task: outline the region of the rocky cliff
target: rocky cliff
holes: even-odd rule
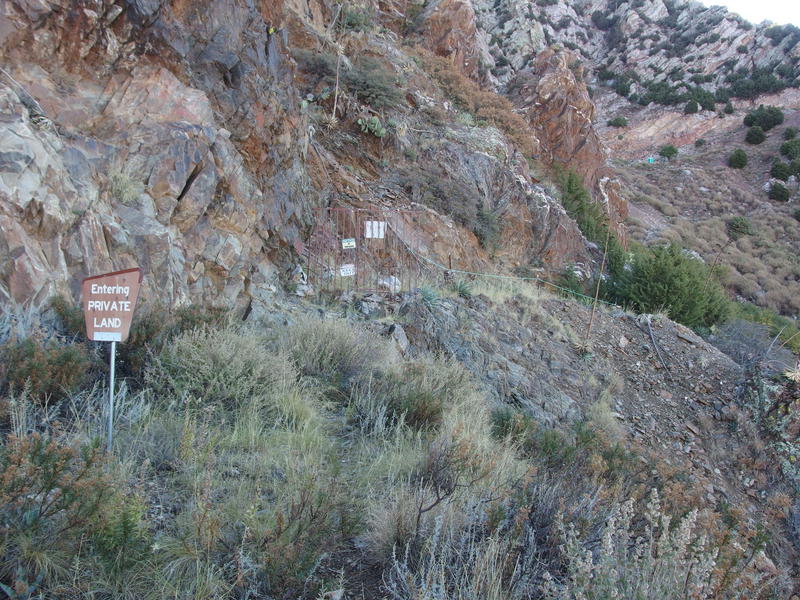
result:
[[[479,209],[498,216],[505,234],[494,255],[510,266],[542,262],[555,269],[589,259],[578,230],[548,190],[536,184],[519,144],[539,149],[546,163],[580,161],[585,176],[595,185],[606,157],[590,125],[591,107],[583,82],[573,77],[567,58],[540,61],[537,85],[520,84],[519,108],[533,126],[531,132],[517,130],[517,141],[485,123],[476,124],[398,44],[395,32],[377,29],[381,22],[402,31],[408,24],[396,19],[400,7],[364,7],[365,23],[359,23],[362,8],[319,2],[262,3],[258,5],[96,1],[42,3],[19,0],[6,4],[0,22],[0,53],[3,57],[0,216],[2,226],[0,280],[5,299],[39,304],[56,292],[74,295],[82,276],[138,264],[146,273],[143,296],[171,303],[199,302],[230,307],[269,295],[285,270],[299,261],[316,207],[338,202],[407,207],[416,201],[436,208],[420,232],[433,257],[447,256],[461,267],[488,267],[489,255],[472,232],[471,220]],[[479,79],[480,36],[468,3],[430,4],[419,16],[437,51],[456,59],[465,74]],[[382,140],[360,131],[355,121],[369,114],[393,121],[391,134]],[[331,77],[312,64],[339,55],[342,85],[331,95]],[[376,64],[390,74],[384,91],[393,98],[390,107],[364,91],[375,88]],[[575,97],[581,108],[556,128],[554,120]],[[443,198],[464,208],[446,209]],[[558,88],[565,77],[570,79],[568,91]],[[459,18],[473,24],[462,30]]]
[[[80,2],[15,0],[5,4],[0,19],[2,161],[0,165],[0,292],[9,300],[39,304],[56,292],[74,295],[84,275],[139,264],[146,272],[144,296],[170,303],[199,302],[231,307],[266,298],[302,258],[316,207],[335,205],[431,208],[417,232],[429,257],[466,269],[503,270],[540,265],[554,274],[568,264],[592,262],[592,250],[563,209],[552,186],[555,170],[576,170],[621,235],[628,208],[608,155],[636,157],[663,143],[689,143],[712,130],[721,131],[731,123],[701,114],[688,120],[656,103],[638,108],[665,81],[683,94],[699,89],[711,94],[741,82],[745,68],[765,69],[759,85],[778,88],[794,85],[797,45],[793,28],[753,27],[717,8],[705,9],[694,3],[637,2],[539,3],[442,1],[342,4],[320,0],[251,3],[84,0]],[[607,114],[628,114],[632,125],[623,135],[602,125]],[[654,41],[675,38],[681,52]],[[703,42],[698,28],[706,28],[715,39]],[[790,103],[796,90],[787,88],[780,97]],[[737,108],[754,99],[734,99]],[[375,118],[377,130],[362,124]]]

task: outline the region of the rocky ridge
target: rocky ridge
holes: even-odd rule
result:
[[[560,45],[574,50],[598,71],[603,67],[633,79],[631,94],[641,94],[643,82],[668,82],[672,85],[703,85],[712,92],[726,83],[725,78],[739,69],[764,69],[782,79],[791,87],[797,87],[800,36],[795,30],[766,22],[755,26],[721,6],[708,7],[690,0],[667,2],[660,0],[642,0],[634,2],[604,0],[565,2],[502,0],[495,2],[476,0],[474,6],[477,22],[488,43],[491,60],[485,65],[494,81],[502,85],[512,80],[516,72],[526,67],[534,56],[550,45]]]

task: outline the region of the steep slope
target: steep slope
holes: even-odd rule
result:
[[[601,198],[599,183],[606,175],[604,150],[591,126],[591,107],[583,80],[572,73],[569,55],[540,62],[535,78],[521,85],[517,108],[527,116],[527,124],[504,99],[482,90],[451,67],[398,46],[397,34],[410,26],[397,7],[355,7],[326,2],[265,3],[259,8],[215,2],[212,7],[183,3],[91,1],[46,5],[20,0],[7,4],[2,26],[3,138],[10,148],[2,164],[2,287],[5,298],[40,304],[57,291],[72,296],[85,275],[139,264],[145,269],[144,297],[170,303],[205,302],[227,307],[265,299],[301,257],[316,206],[341,203],[407,207],[416,202],[434,207],[422,234],[435,259],[447,257],[463,268],[488,268],[490,253],[508,268],[531,264],[558,271],[566,264],[590,261],[582,237],[551,193],[530,172],[573,161]],[[485,248],[475,235],[477,214],[485,214],[504,234],[498,247]],[[420,15],[434,23],[438,17],[452,24],[450,9],[468,17],[471,9],[457,4]],[[374,118],[390,127],[380,138],[359,126],[358,119]],[[624,218],[625,206],[606,185],[616,221]],[[582,108],[556,126],[552,120],[574,103]]]

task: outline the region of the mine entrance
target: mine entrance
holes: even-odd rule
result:
[[[345,206],[321,208],[315,211],[315,224],[305,249],[307,281],[318,291],[346,291],[392,293],[412,290],[426,281],[425,274],[431,268],[423,260],[418,226],[426,214],[424,210],[405,210],[376,207],[361,208]]]

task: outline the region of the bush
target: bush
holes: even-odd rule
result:
[[[386,136],[387,131],[378,117],[374,115],[368,118],[359,118],[356,122],[363,133],[368,133],[378,138],[382,138]]]
[[[732,318],[740,319],[765,325],[769,328],[770,336],[778,336],[785,343],[787,348],[796,353],[800,353],[800,332],[797,321],[778,314],[772,309],[758,306],[749,302],[733,302],[732,307]]]
[[[70,395],[87,381],[92,363],[87,347],[83,344],[62,344],[54,339],[46,343],[32,338],[28,338],[18,343],[9,343],[0,349],[0,390],[27,388],[29,395],[40,401],[53,400],[57,401]]]
[[[46,583],[51,575],[68,569],[93,530],[97,517],[114,491],[103,469],[102,453],[96,444],[75,448],[37,433],[23,437],[9,436],[0,450],[0,532],[3,542],[0,552],[0,580],[11,583],[11,587],[43,579]]]
[[[585,188],[579,176],[572,170],[560,177],[560,185],[562,194],[561,201],[566,211],[576,222],[583,235],[589,240],[595,243],[608,252],[607,258],[609,271],[613,274],[621,270],[624,262],[625,253],[614,232],[608,233],[609,223],[607,214],[603,209],[600,204],[593,202],[589,193]]]
[[[694,142],[694,146],[698,148],[705,146],[707,142],[704,138],[699,138]]]
[[[478,120],[494,126],[503,131],[526,157],[532,157],[537,151],[530,133],[530,124],[519,114],[515,112],[513,105],[509,99],[489,91],[482,90],[476,82],[462,74],[450,60],[435,55],[426,49],[416,48],[427,73],[437,82],[458,108],[476,116]]]
[[[786,157],[791,160],[800,159],[800,139],[795,139],[784,142],[780,148],[780,153]]]
[[[388,108],[400,106],[404,103],[404,94],[393,75],[392,69],[375,58],[365,57],[356,62],[353,68],[344,73],[344,80],[349,90],[357,95],[359,100],[375,108]]]
[[[478,208],[476,225],[473,230],[481,246],[485,249],[492,251],[496,250],[500,240],[501,226],[498,217],[494,212],[484,209],[482,206]]]
[[[768,197],[773,200],[782,201],[788,201],[790,197],[790,193],[788,189],[782,184],[777,182],[773,182],[770,187]]]
[[[607,125],[613,127],[624,127],[628,125],[628,121],[625,117],[616,117],[607,121]]]
[[[124,205],[131,205],[136,201],[144,190],[143,184],[135,180],[127,173],[121,170],[116,169],[112,169],[109,176],[109,189],[112,198]]]
[[[345,29],[357,31],[366,31],[371,28],[372,20],[371,14],[366,10],[354,7],[346,7],[343,12],[342,25]]]
[[[698,531],[698,512],[695,508],[673,525],[670,517],[663,513],[657,491],[653,489],[642,516],[637,516],[632,499],[616,506],[600,531],[590,539],[583,540],[574,525],[558,527],[562,540],[562,564],[566,572],[558,584],[552,575],[545,573],[542,597],[546,600],[566,600],[576,598],[618,598],[622,600],[654,599],[665,600],[759,597],[769,587],[762,583],[754,590],[750,586],[753,582],[746,574],[753,565],[754,550],[745,559],[745,551],[731,560],[742,564],[734,576],[730,568],[725,568],[726,559],[706,535]],[[753,594],[744,596],[737,593],[743,589]],[[595,539],[601,540],[599,547]]]
[[[751,221],[747,218],[742,216],[735,216],[726,223],[726,229],[730,237],[734,240],[736,240],[743,236],[753,235],[754,231]]]
[[[781,160],[776,160],[773,164],[770,173],[771,177],[782,180],[783,181],[787,181],[792,172],[790,164],[785,163],[780,161]]]
[[[142,383],[145,369],[151,356],[159,354],[164,346],[172,339],[181,333],[204,327],[218,327],[226,320],[227,311],[220,309],[190,305],[171,311],[162,306],[140,307],[133,319],[128,340],[117,347],[117,370],[119,376],[132,378],[137,383]]]
[[[350,92],[356,95],[363,103],[368,104],[375,108],[388,108],[400,106],[404,103],[404,93],[393,76],[393,70],[374,57],[362,57],[349,69],[341,68],[340,73],[340,83]],[[337,57],[330,53],[319,53],[302,49],[297,49],[292,54],[305,71],[315,74],[322,80],[332,85],[336,74],[337,62]]]
[[[723,110],[725,114],[732,114],[734,111],[733,104],[729,101],[727,101],[725,106]]]
[[[148,367],[145,378],[158,397],[165,401],[188,403],[191,408],[216,407],[228,409],[237,409],[253,402],[267,407],[274,396],[294,383],[297,377],[296,371],[288,360],[268,352],[263,340],[251,333],[227,329],[216,330],[206,328],[183,333],[163,348],[158,356]]]
[[[791,140],[795,138],[797,134],[797,129],[794,127],[787,127],[784,131],[784,132],[783,136],[785,140]]]
[[[779,108],[774,106],[765,107],[761,104],[758,109],[748,112],[744,118],[744,125],[748,127],[757,126],[761,127],[765,132],[784,122],[784,114]]]
[[[746,134],[745,141],[750,144],[756,145],[761,143],[767,138],[762,128],[758,126],[753,126],[748,129]]]
[[[684,110],[684,114],[693,114],[699,112],[699,107],[698,102],[694,100],[690,100],[685,106]]]
[[[642,313],[651,313],[667,310],[670,318],[693,328],[712,325],[724,319],[728,310],[728,301],[715,275],[704,263],[692,257],[683,249],[675,244],[648,249],[634,254],[630,269],[625,271],[612,285],[613,293],[620,304],[627,305]]]
[[[731,154],[728,159],[728,166],[732,168],[743,169],[747,164],[748,159],[746,153],[741,149],[735,149]]]
[[[341,389],[346,389],[353,383],[377,370],[393,363],[397,358],[384,343],[375,340],[372,335],[348,322],[307,318],[297,322],[284,332],[276,343],[279,350],[288,354],[303,375],[319,378]]]
[[[50,304],[60,321],[63,329],[68,334],[77,336],[84,334],[85,325],[85,321],[82,309],[66,299],[62,295],[57,295],[50,299]]]
[[[659,151],[659,155],[666,158],[670,160],[678,155],[678,150],[675,146],[671,145],[664,145]]]

